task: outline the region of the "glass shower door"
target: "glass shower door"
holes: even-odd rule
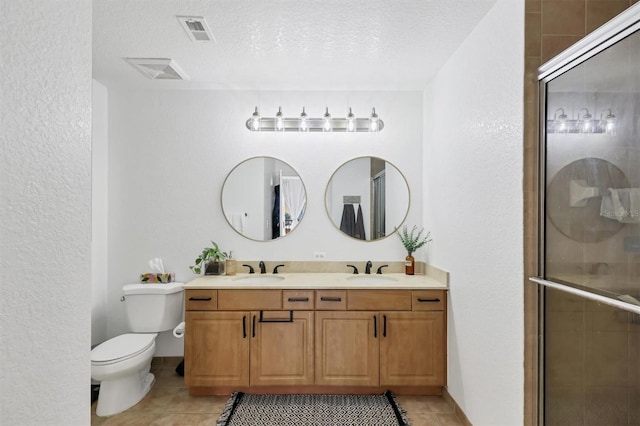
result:
[[[541,220],[541,277],[533,280],[543,285],[541,302],[543,339],[541,361],[542,422],[547,425],[640,425],[640,7],[634,7],[622,18],[586,39],[545,70],[540,77],[543,150],[541,158],[541,206],[544,214]]]

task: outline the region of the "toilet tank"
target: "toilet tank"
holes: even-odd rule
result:
[[[182,321],[183,313],[183,283],[174,282],[163,284],[131,284],[123,286],[124,300],[129,328],[131,332],[160,332],[174,329]]]

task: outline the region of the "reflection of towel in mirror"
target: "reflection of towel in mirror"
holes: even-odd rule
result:
[[[355,233],[354,237],[360,239],[364,240],[366,239],[365,234],[364,224],[362,210],[360,205],[359,204],[358,208],[356,220],[355,225]]]
[[[622,223],[640,223],[640,188],[632,188],[614,189],[610,188],[607,194],[602,197],[601,208],[601,216],[616,220]]]
[[[355,210],[352,204],[344,204],[341,222],[340,226],[340,230],[350,236],[355,236],[356,229],[356,225]]]
[[[240,233],[243,233],[245,225],[245,216],[242,214],[232,214],[231,221],[231,223],[234,229]]]

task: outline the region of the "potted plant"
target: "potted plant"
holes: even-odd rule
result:
[[[397,233],[408,254],[405,259],[405,273],[408,275],[414,275],[415,267],[415,260],[412,254],[418,249],[427,243],[431,241],[430,232],[427,232],[423,238],[421,234],[425,231],[423,227],[416,235],[417,226],[414,225],[410,233],[407,230],[407,225],[404,225],[402,231]]]
[[[195,273],[200,274],[204,266],[205,271],[205,275],[221,275],[225,273],[225,261],[228,256],[226,252],[221,251],[217,243],[211,241],[213,247],[205,247],[200,254],[195,260],[193,265],[188,267]]]

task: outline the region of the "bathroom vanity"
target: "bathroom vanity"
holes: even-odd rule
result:
[[[234,391],[257,393],[377,393],[388,389],[398,394],[440,394],[446,382],[446,334],[447,284],[424,275],[409,276],[398,273],[379,275],[356,275],[341,273],[293,273],[289,274],[242,274],[234,276],[206,276],[185,284],[185,384],[189,386],[191,395],[227,394]]]

